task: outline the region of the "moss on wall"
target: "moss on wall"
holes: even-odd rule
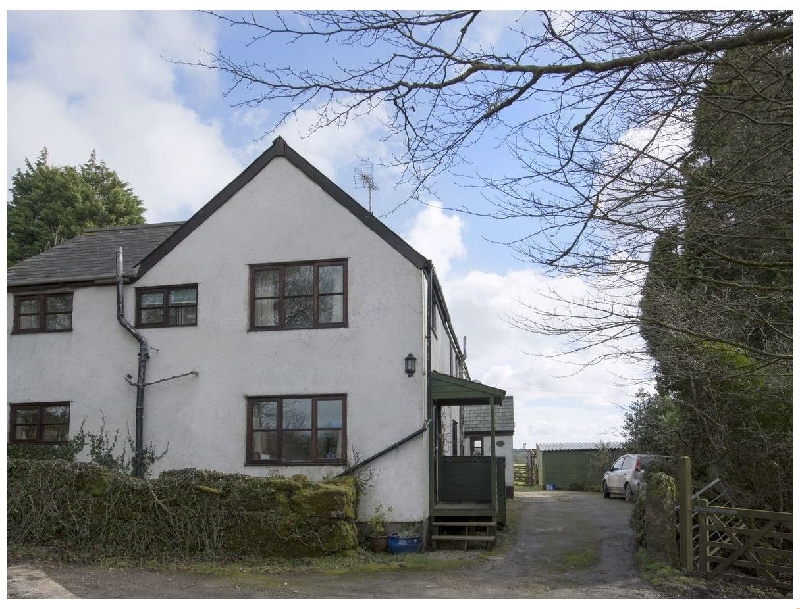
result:
[[[7,466],[8,493],[7,542],[23,545],[46,545],[80,553],[137,557],[172,556],[318,556],[356,548],[358,539],[354,521],[356,489],[355,480],[346,478],[324,483],[312,483],[303,476],[262,478],[200,470],[169,471],[152,480],[143,481],[113,472],[100,466],[56,460],[48,461],[9,459]]]

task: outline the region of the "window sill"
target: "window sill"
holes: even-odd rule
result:
[[[309,466],[346,466],[345,461],[339,461],[332,460],[328,461],[310,462],[311,461],[303,462],[290,462],[268,461],[246,462],[244,466],[268,466],[272,467]]]
[[[72,332],[73,330],[71,327],[70,329],[48,330],[18,330],[14,329],[11,333],[13,335],[38,334],[55,334]]]
[[[285,331],[289,332],[291,331],[314,330],[338,329],[347,328],[347,324],[338,324],[334,325],[326,325],[306,327],[289,328],[277,327],[252,327],[248,328],[248,332],[278,332]]]

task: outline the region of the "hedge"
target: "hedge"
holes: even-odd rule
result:
[[[334,481],[315,483],[303,476],[262,478],[194,469],[169,471],[152,480],[139,480],[93,464],[58,460],[9,459],[7,467],[7,541],[13,544],[33,546],[52,546],[83,554],[124,557],[152,557],[321,556],[357,548],[358,538],[355,522],[356,481],[346,477]]]

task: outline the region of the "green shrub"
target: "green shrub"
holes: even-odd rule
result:
[[[322,484],[276,477],[261,478],[192,469],[166,472],[154,480],[140,480],[97,465],[56,460],[47,462],[27,459],[9,459],[7,466],[7,540],[11,544],[52,547],[80,555],[128,557],[152,557],[319,556],[357,548],[357,534],[354,522],[356,487],[353,478],[344,478]]]

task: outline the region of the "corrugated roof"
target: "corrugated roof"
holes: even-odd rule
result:
[[[584,450],[597,450],[601,447],[601,442],[562,442],[560,443],[545,443],[537,444],[537,451],[561,451]],[[617,450],[622,449],[622,442],[602,442],[603,447]]]
[[[489,406],[475,406],[463,409],[464,426],[463,429],[464,433],[487,432],[491,430],[491,416]],[[495,428],[496,432],[503,432],[514,431],[514,405],[513,396],[507,396],[503,399],[502,404],[495,405]]]
[[[180,222],[163,223],[90,229],[80,236],[45,251],[38,255],[20,262],[7,270],[7,287],[114,279],[116,273],[116,252],[118,247],[123,247],[124,276],[135,277],[137,264],[176,231],[184,223]]]

